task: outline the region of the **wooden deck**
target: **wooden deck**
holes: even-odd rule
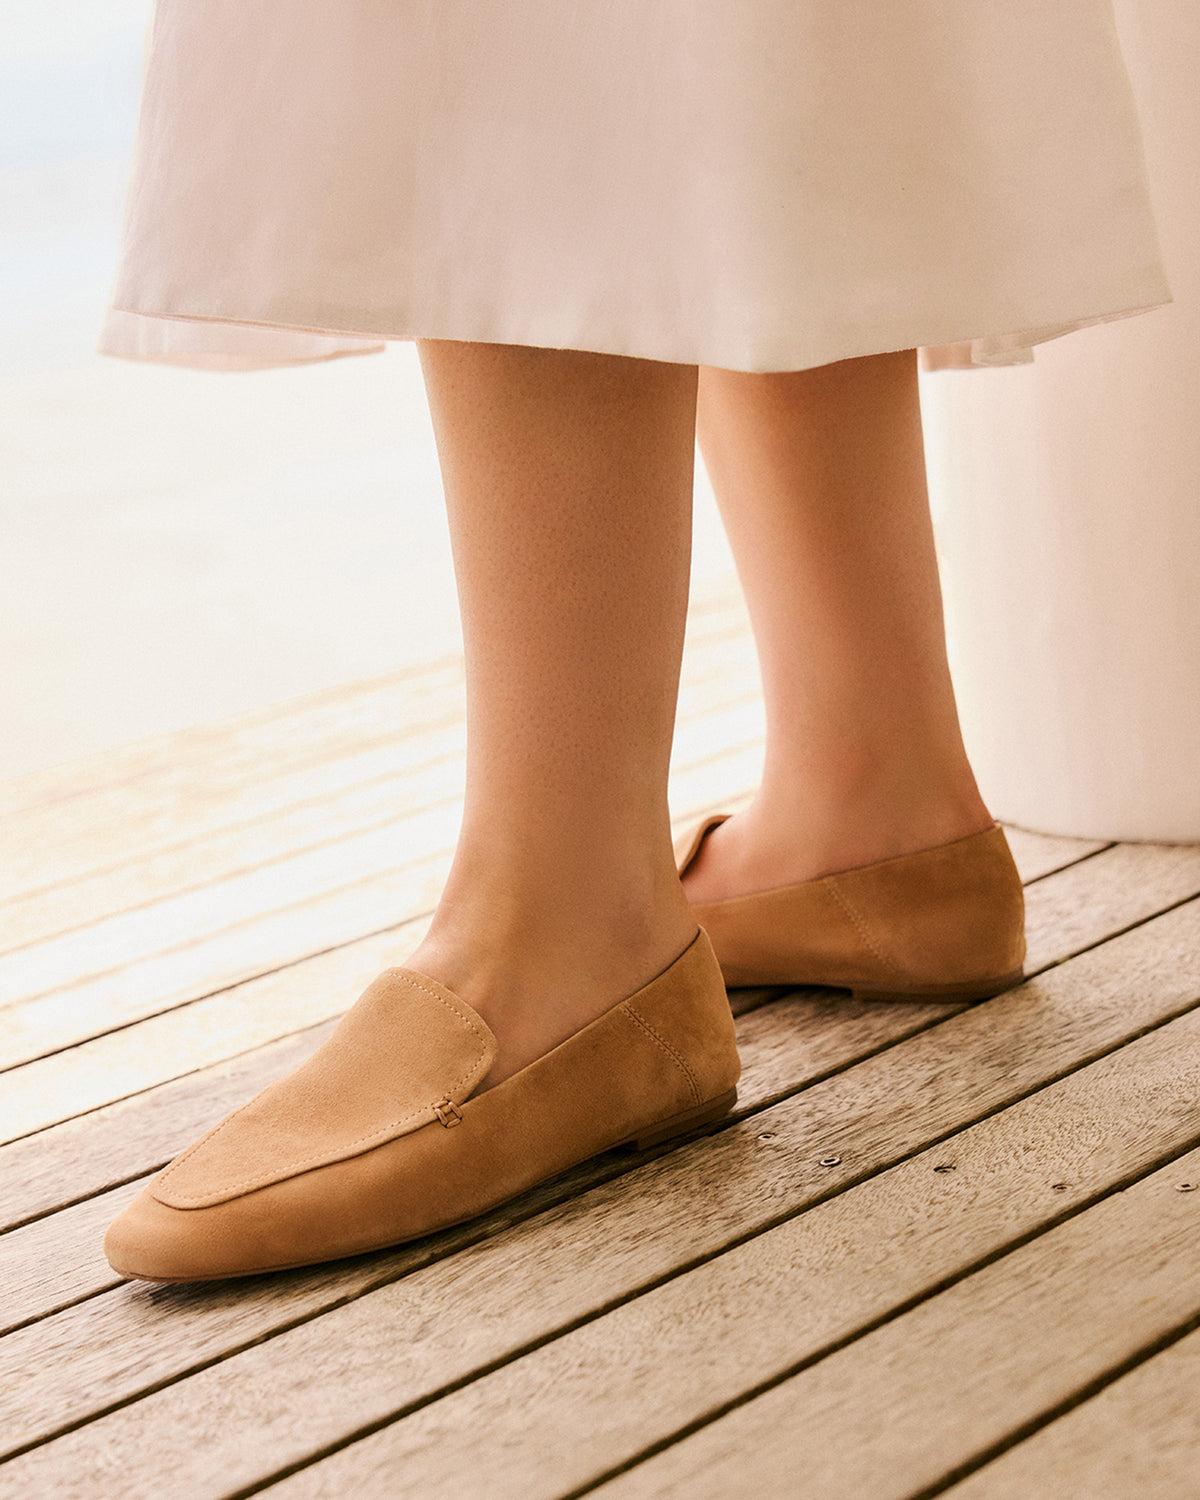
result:
[[[1192,1500],[1200,1494],[1200,962],[1200,848],[1106,845],[1012,833],[1028,896],[1031,977],[1020,989],[976,1007],[856,1004],[817,992],[794,992],[739,1016],[745,1082],[736,1114],[721,1131],[655,1154],[610,1153],[469,1226],[362,1260],[237,1283],[161,1288],[119,1282],[99,1253],[101,1229],[153,1171],[220,1114],[305,1056],[378,969],[406,957],[444,875],[456,828],[463,738],[458,664],[447,660],[5,785],[0,958],[0,1445],[2,1497],[355,1497],[756,1497],[994,1500]],[[756,777],[762,732],[749,641],[737,600],[713,596],[693,610],[672,800],[680,821],[746,793]]]

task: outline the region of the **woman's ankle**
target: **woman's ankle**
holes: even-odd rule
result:
[[[696,923],[677,882],[655,901],[633,900],[603,908],[581,890],[574,901],[564,901],[562,892],[544,902],[515,906],[503,897],[477,890],[443,900],[424,939],[407,965],[440,981],[480,1014],[497,1036],[500,1052],[484,1086],[490,1086],[531,1063],[661,974],[695,938]]]

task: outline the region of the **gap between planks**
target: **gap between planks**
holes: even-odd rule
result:
[[[1188,1500],[1196,1494],[1200,1462],[1200,1424],[1197,1420],[1196,1393],[1200,1388],[1200,1331],[1192,1331],[1152,1356],[958,1484],[944,1491],[948,1500],[1130,1500]]]
[[[200,995],[125,1028],[11,1071],[4,1080],[8,1097],[4,1135],[10,1140],[141,1091],[176,1074],[218,1061],[338,1014],[380,967],[403,960],[410,940],[390,929],[372,938],[343,944],[312,960],[281,967],[244,984],[230,982],[216,995]],[[1200,848],[1117,845],[1036,883],[1029,892],[1030,972],[1035,972],[1200,891]]]
[[[977,1123],[1189,1008],[1197,1000],[1193,958],[1200,929],[1200,907],[1193,903],[1055,969],[1034,985],[969,1010],[717,1136],[694,1143],[511,1232],[533,1239],[520,1261],[546,1280],[599,1301],[593,1312],[780,1222]],[[338,1280],[329,1268],[276,1282],[276,1288],[121,1289],[49,1322],[0,1342],[0,1356],[7,1367],[29,1369],[33,1350],[40,1350],[40,1368],[22,1384],[23,1430],[35,1434],[74,1408],[83,1421],[103,1391],[111,1404],[216,1359],[231,1380],[230,1345],[255,1343],[281,1324],[299,1321],[304,1286],[315,1281],[328,1304],[355,1295],[348,1285],[364,1268],[352,1267]],[[490,1240],[457,1257],[466,1295],[498,1241]],[[491,1317],[466,1318],[467,1332],[525,1310],[493,1295]],[[438,1346],[462,1333],[457,1324],[432,1327],[421,1325]],[[412,1268],[403,1251],[378,1258],[375,1270]],[[354,1347],[327,1373],[343,1381],[361,1352]],[[589,1244],[586,1267],[562,1254],[563,1245]],[[817,1169],[815,1159],[834,1147],[843,1160],[835,1170]],[[510,1265],[488,1289],[513,1285],[520,1266]],[[1179,1114],[1192,1128],[1191,1092],[1186,1091]],[[95,1367],[97,1349],[110,1371],[102,1380]],[[393,1342],[410,1331],[404,1322],[392,1333]],[[541,1283],[530,1309],[544,1306]],[[569,1322],[589,1314],[577,1305]],[[38,1335],[26,1351],[25,1334]]]
[[[338,685],[221,720],[215,725],[205,724],[0,782],[0,811],[6,815],[88,797],[121,785],[209,760],[214,729],[223,737],[260,745],[286,738],[288,726],[303,720],[308,727],[321,724],[325,712],[334,723],[344,719],[347,703],[384,698],[432,676],[462,678],[462,654],[448,653],[432,660],[416,663],[371,678]],[[749,626],[737,584],[732,578],[695,593],[689,608],[685,658],[698,647],[716,638],[747,635]]]

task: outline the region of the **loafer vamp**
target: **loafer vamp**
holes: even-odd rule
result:
[[[444,986],[411,970],[391,969],[377,977],[342,1020],[330,1038],[305,1063],[234,1112],[172,1162],[151,1185],[154,1195],[167,1207],[191,1210],[215,1205],[326,1164],[358,1155],[374,1146],[424,1127],[449,1105],[456,1106],[471,1093],[493,1062],[497,1043],[483,1020]]]

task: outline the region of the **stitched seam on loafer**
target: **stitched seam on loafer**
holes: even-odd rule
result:
[[[436,1118],[432,1104],[422,1107],[366,1136],[337,1147],[322,1155],[284,1164],[262,1176],[224,1185],[200,1195],[175,1194],[178,1203],[185,1205],[207,1203],[215,1192],[226,1198],[283,1181],[290,1177],[323,1165],[331,1165],[362,1152],[358,1149],[388,1143],[400,1126],[427,1113],[430,1121]],[[165,1171],[161,1180],[165,1184]]]
[[[694,1104],[703,1102],[694,1076],[678,1052],[627,1002],[624,1008],[632,1019],[643,1028],[646,1032],[675,1063],[683,1073],[691,1090]]]
[[[863,942],[870,952],[883,966],[899,975],[904,975],[906,971],[882,952],[873,940],[864,922],[854,907],[837,886],[835,877],[831,877],[826,888],[833,896],[844,913],[852,923]]]
[[[344,1159],[371,1145],[384,1143],[403,1125],[427,1112],[432,1121],[435,1100],[355,1140],[333,1147],[320,1155],[286,1163],[263,1176],[250,1178],[198,1195],[177,1195],[180,1203],[209,1201],[214,1190],[228,1196],[283,1180],[300,1172]],[[412,986],[442,1004],[476,1037],[482,1048],[481,1054],[463,1076],[448,1088],[451,1094],[470,1082],[488,1057],[483,1035],[467,1016],[434,991],[410,979]],[[157,1181],[165,1187],[170,1176],[254,1103],[252,1099],[235,1111],[165,1168]],[[448,1091],[441,1090],[439,1099]]]
[[[451,1000],[458,1000],[451,992],[450,1000],[421,983],[415,971],[394,967],[390,972],[403,977],[404,981],[422,993],[436,1000],[452,1012],[486,1049],[485,1038],[468,1013],[461,1007],[461,1003],[452,1004]],[[463,1084],[478,1065],[477,1061],[455,1088]]]

